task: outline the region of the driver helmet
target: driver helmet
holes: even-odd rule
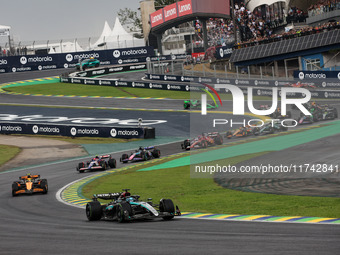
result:
[[[132,197],[127,197],[126,200],[128,202],[134,202],[134,198]]]
[[[97,155],[94,157],[97,159],[99,159],[99,156]]]

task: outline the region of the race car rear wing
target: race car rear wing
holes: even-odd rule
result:
[[[19,179],[22,180],[28,180],[26,179],[30,178],[35,179],[40,178],[40,175],[30,175],[30,177],[27,176],[27,175],[25,176],[20,176]]]
[[[109,193],[105,194],[94,194],[92,199],[94,200],[92,201],[97,201],[98,199],[109,200],[114,200],[118,199],[121,194],[122,193]]]

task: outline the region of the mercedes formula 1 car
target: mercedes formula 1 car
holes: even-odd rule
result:
[[[272,134],[276,132],[288,131],[288,127],[283,126],[280,121],[273,121],[273,123],[271,122],[265,124],[261,127],[255,127],[253,130],[253,134],[256,136],[261,135]]]
[[[206,148],[210,146],[221,145],[223,144],[223,138],[221,134],[217,132],[213,132],[211,133],[204,133],[200,136],[197,137],[193,139],[188,139],[184,140],[183,144],[181,144],[182,149],[189,150],[191,149]]]
[[[102,194],[94,195],[91,202],[87,203],[86,208],[86,215],[89,221],[106,220],[111,220],[121,222],[126,222],[135,220],[140,219],[145,219],[162,218],[165,220],[170,220],[174,218],[174,216],[180,216],[181,213],[178,207],[179,206],[175,206],[171,199],[161,199],[159,204],[154,204],[149,198],[147,202],[139,201],[140,195],[131,195],[128,189],[124,189],[123,192],[117,193]],[[106,204],[102,205],[97,199],[108,200],[113,200]]]
[[[320,121],[321,120],[333,120],[337,118],[338,118],[338,112],[336,108],[328,105],[327,104],[323,105],[318,104],[314,102],[310,103],[308,103],[304,104],[304,106],[312,115],[307,116],[301,113],[300,117],[297,120],[298,124],[307,124]]]
[[[139,149],[129,155],[124,153],[120,159],[120,162],[124,163],[141,161],[145,161],[156,158],[160,158],[161,153],[159,149],[158,149],[153,146],[148,146],[150,147],[139,147]]]
[[[12,187],[12,196],[15,196],[21,194],[29,194],[38,193],[47,194],[48,190],[48,184],[46,179],[42,179],[41,180],[40,175],[36,175],[26,174],[28,175],[19,177],[19,181],[17,181],[13,182]]]
[[[80,162],[77,167],[76,170],[80,173],[82,173],[88,170],[90,171],[95,170],[105,170],[109,168],[116,168],[116,160],[109,155],[105,155],[99,156],[97,155],[89,161],[85,162]]]
[[[320,108],[321,108],[321,112],[320,117],[321,115],[321,120],[333,120],[337,118],[338,118],[338,114],[337,109],[331,106],[327,105],[321,105]]]
[[[201,109],[202,105],[200,100],[184,100],[184,109],[188,110],[191,109]],[[218,105],[216,104],[208,104],[207,102],[207,107],[208,111],[210,109],[214,109],[218,108]]]

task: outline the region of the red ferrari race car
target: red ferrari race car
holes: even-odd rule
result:
[[[206,148],[209,146],[222,145],[223,143],[223,138],[221,134],[217,132],[213,132],[211,133],[204,133],[200,136],[197,137],[193,139],[190,139],[184,140],[183,144],[181,144],[182,149],[189,150],[191,149]]]
[[[286,87],[290,87],[301,88],[316,88],[316,86],[306,83],[296,82],[298,83],[289,83],[285,84]]]
[[[109,168],[116,168],[116,160],[109,155],[105,155],[99,156],[97,155],[89,161],[85,162],[80,162],[77,167],[76,170],[80,173],[82,173],[86,171],[87,170],[91,171],[94,170],[105,170]]]
[[[245,137],[249,136],[253,134],[253,128],[255,127],[248,126],[244,127],[242,126],[235,130],[231,130],[226,132],[226,138],[231,139],[233,137]]]
[[[38,193],[47,194],[48,190],[48,184],[46,179],[40,179],[40,175],[36,175],[26,174],[28,175],[19,177],[19,181],[17,181],[13,182],[12,187],[12,196],[16,196],[20,194],[29,194]]]

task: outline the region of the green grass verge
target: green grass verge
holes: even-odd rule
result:
[[[299,196],[277,195],[245,192],[225,189],[217,185],[213,179],[198,179],[190,178],[190,171],[189,166],[144,172],[137,172],[138,169],[145,168],[153,164],[148,165],[120,172],[103,177],[97,179],[83,187],[83,195],[88,198],[91,198],[93,194],[113,192],[117,192],[124,188],[131,188],[132,193],[141,195],[142,198],[152,197],[156,203],[161,198],[172,198],[182,211],[215,213],[228,214],[237,214],[291,216],[339,217],[340,213],[340,198],[328,198]],[[264,154],[264,153],[251,154],[235,157],[220,162],[235,165],[236,164]]]
[[[0,166],[1,166],[13,158],[18,154],[20,153],[21,149],[19,147],[4,145],[0,145],[0,156],[1,154],[0,161]]]
[[[153,90],[151,89],[114,87],[106,86],[86,85],[65,83],[64,83],[49,83],[45,84],[42,84],[12,87],[8,87],[4,89],[5,91],[26,94],[32,94],[55,95],[63,95],[86,96],[114,97],[145,97],[158,98],[181,99],[188,99],[193,97],[193,93],[181,91]],[[221,94],[221,100],[232,100],[232,95],[230,94]],[[269,97],[264,97],[254,96],[254,100],[268,100]],[[196,98],[200,98],[200,93],[194,93],[197,94]]]

